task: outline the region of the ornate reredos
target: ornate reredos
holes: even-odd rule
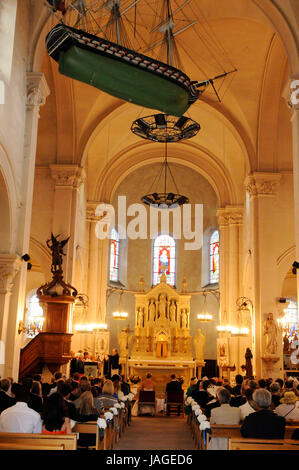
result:
[[[147,292],[142,292],[135,294],[135,334],[133,340],[133,347],[131,355],[135,358],[154,359],[160,357],[157,352],[159,343],[163,343],[167,351],[167,358],[179,358],[192,359],[191,341],[190,332],[190,302],[191,296],[184,293],[180,293],[173,287],[162,281]]]

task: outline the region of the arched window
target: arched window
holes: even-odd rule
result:
[[[175,240],[171,236],[167,235],[160,235],[155,239],[153,247],[153,285],[159,284],[161,275],[163,271],[163,266],[165,266],[166,282],[170,285],[174,286],[176,277],[176,247]]]
[[[290,336],[294,335],[294,334],[298,328],[298,314],[297,303],[291,298],[287,298],[288,306],[284,311],[285,313],[285,319],[289,326],[289,332]]]
[[[220,262],[219,255],[219,246],[220,248],[219,231],[215,230],[212,234],[210,238],[210,245],[209,243],[210,249],[210,271],[209,280],[210,284],[218,283],[219,281],[219,260]]]
[[[120,245],[118,232],[113,228],[111,231],[110,238],[110,267],[109,280],[111,281],[115,281],[115,282],[119,281],[119,243]]]

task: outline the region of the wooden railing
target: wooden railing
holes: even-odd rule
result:
[[[23,379],[26,375],[34,373],[41,373],[43,365],[47,365],[50,371],[53,373],[59,369],[61,365],[66,364],[71,358],[70,354],[72,334],[64,333],[59,333],[41,332],[28,343],[21,351],[20,358],[19,379]]]

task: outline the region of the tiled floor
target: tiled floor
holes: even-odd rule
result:
[[[118,443],[114,448],[116,450],[194,450],[195,448],[190,429],[186,422],[186,418],[174,416],[154,416],[156,417],[146,416],[140,417],[133,417],[131,423]]]

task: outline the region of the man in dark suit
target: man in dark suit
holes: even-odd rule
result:
[[[168,392],[177,392],[182,390],[181,383],[178,382],[175,374],[172,374],[171,376],[171,380],[166,386],[166,395],[167,393]],[[181,410],[181,406],[179,405],[178,404],[177,411],[178,417],[180,414]],[[170,414],[170,407],[171,406],[167,405],[167,416],[171,415]]]
[[[257,406],[257,411],[248,415],[245,419],[241,428],[241,433],[243,437],[247,438],[270,439],[284,439],[285,427],[286,423],[285,418],[279,416],[272,411],[270,409],[272,398],[271,393],[265,389],[258,389],[253,394],[253,399]]]
[[[120,375],[121,379],[121,391],[125,394],[123,395],[128,395],[130,392],[130,385],[125,381],[125,377],[124,375]]]
[[[77,371],[78,373],[78,359],[75,355],[73,351],[71,351],[71,354],[72,358],[70,362],[70,377],[74,377],[73,376]]]
[[[12,406],[16,403],[15,399],[11,397],[6,393],[9,389],[10,383],[8,379],[2,379],[0,382],[0,414],[6,409]]]

